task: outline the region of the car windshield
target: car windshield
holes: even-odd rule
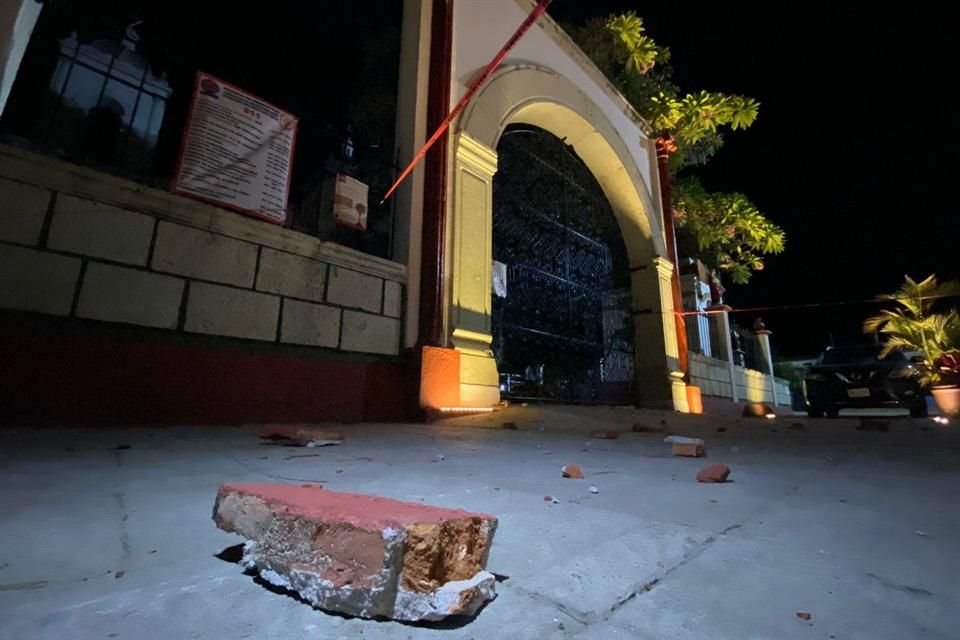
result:
[[[878,345],[860,345],[853,346],[830,348],[820,356],[820,363],[824,365],[834,365],[847,364],[863,366],[874,364],[880,361],[879,357],[882,347]],[[900,361],[904,359],[903,353],[893,352],[882,360],[887,361]]]

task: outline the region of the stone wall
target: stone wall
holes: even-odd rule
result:
[[[0,308],[197,334],[391,356],[399,353],[405,267],[271,224],[55,160],[0,146]]]
[[[734,365],[733,371],[736,387],[736,398],[740,401],[774,403],[782,405],[789,405],[791,396],[788,382],[778,378],[774,378],[762,372]],[[691,352],[689,358],[691,384],[700,387],[702,395],[728,398],[733,398],[730,369],[727,362]],[[773,397],[774,383],[776,387],[776,398]]]

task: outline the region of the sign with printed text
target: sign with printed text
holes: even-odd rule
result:
[[[337,174],[334,193],[334,204],[333,209],[335,221],[339,224],[361,230],[365,230],[367,226],[368,200],[369,188],[367,184],[343,174]]]
[[[236,87],[200,71],[197,75],[196,84],[172,191],[280,224],[286,223],[287,204],[298,118]]]

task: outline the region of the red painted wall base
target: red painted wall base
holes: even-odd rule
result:
[[[276,422],[390,422],[417,419],[418,364],[325,352],[188,337],[178,334],[116,330],[100,325],[78,325],[76,321],[58,323],[21,317],[0,317],[0,424],[36,425],[233,424]]]

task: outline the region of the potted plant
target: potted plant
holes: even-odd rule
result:
[[[864,322],[864,331],[869,334],[882,334],[886,339],[881,358],[896,350],[919,353],[918,363],[922,366],[922,382],[931,392],[942,414],[954,417],[960,415],[960,315],[956,308],[941,310],[949,299],[960,296],[960,283],[954,281],[938,283],[934,275],[918,283],[906,276],[904,285],[892,294],[881,296],[880,299],[896,302],[898,308],[881,311]]]
[[[942,414],[951,417],[960,417],[960,350],[955,349],[939,356],[933,363],[931,376],[933,380],[931,392]]]

